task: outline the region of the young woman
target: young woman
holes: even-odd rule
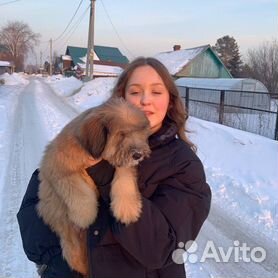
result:
[[[87,171],[96,183],[100,191],[100,203],[98,217],[88,230],[88,245],[89,277],[100,278],[177,278],[186,277],[184,265],[175,263],[172,258],[173,251],[178,248],[178,242],[185,243],[196,238],[204,221],[207,217],[210,209],[211,193],[206,181],[203,165],[195,153],[195,147],[188,139],[185,132],[185,125],[187,114],[183,106],[176,87],[167,69],[157,60],[153,58],[138,58],[128,65],[119,78],[113,92],[113,97],[122,97],[142,110],[146,115],[150,123],[152,134],[149,138],[149,144],[152,151],[150,157],[141,162],[138,168],[138,184],[142,197],[143,206],[142,213],[138,221],[127,226],[116,221],[111,214],[109,204],[110,183],[113,177],[114,169],[106,160],[99,161]],[[60,278],[83,277],[76,272],[71,270],[62,258],[58,238],[43,222],[37,215],[35,207],[38,201],[37,193],[38,189],[38,169],[33,174],[19,212],[17,216],[21,232],[25,252],[29,259],[37,264],[42,278]]]

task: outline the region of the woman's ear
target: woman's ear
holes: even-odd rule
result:
[[[81,144],[95,159],[100,158],[101,155],[105,147],[105,146],[107,139],[107,129],[100,118],[95,116],[96,115],[91,116],[89,115],[83,120],[83,124],[80,129],[79,139],[81,143]]]

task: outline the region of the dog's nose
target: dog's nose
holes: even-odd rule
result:
[[[135,152],[132,156],[134,160],[139,160],[142,156],[142,154],[138,152]]]

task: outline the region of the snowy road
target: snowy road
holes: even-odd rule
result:
[[[59,118],[59,123],[64,122],[64,124],[77,114],[75,110],[63,102],[52,91],[48,85],[42,82],[37,79],[33,79],[27,87],[19,94],[15,94],[13,101],[16,107],[13,114],[9,120],[11,130],[4,143],[4,150],[6,143],[6,148],[10,150],[9,159],[6,163],[7,165],[6,173],[3,174],[3,185],[1,197],[1,208],[0,221],[1,225],[0,234],[0,248],[1,252],[0,273],[0,278],[13,277],[36,277],[34,265],[28,261],[23,253],[18,229],[18,225],[15,218],[29,179],[32,173],[38,166],[44,147],[50,139],[48,135],[54,136],[62,126],[56,124],[56,128],[51,131],[45,130],[45,121],[54,121]]]
[[[16,214],[18,210],[29,179],[32,173],[38,166],[44,148],[48,141],[52,139],[63,126],[77,114],[77,110],[70,106],[54,93],[49,85],[39,78],[33,78],[25,88],[15,86],[11,95],[10,91],[8,103],[13,103],[13,107],[5,110],[4,107],[0,107],[0,117],[7,117],[6,131],[0,146],[0,155],[9,159],[5,163],[6,167],[0,171],[0,195],[1,199],[0,212],[0,221],[1,225],[0,232],[0,278],[12,277],[17,278],[32,278],[37,277],[34,265],[27,260],[23,252],[16,219]],[[241,218],[237,218],[230,212],[231,208],[213,200],[211,212],[197,240],[198,250],[194,253],[198,258],[196,263],[186,261],[187,276],[193,278],[219,277],[224,278],[273,278],[278,277],[277,260],[277,243],[266,237],[263,231],[260,232],[247,222]],[[228,247],[239,247],[245,242],[249,248],[261,247],[266,250],[266,259],[260,263],[251,262],[245,263],[240,260],[241,255],[237,256],[238,248],[233,248],[229,262],[216,262],[211,258],[202,263],[199,262],[206,245],[212,239],[218,255],[222,261],[220,247],[227,256]],[[209,183],[220,184],[224,180],[228,185],[236,182],[228,176],[218,176],[214,169],[208,168],[206,170]],[[239,257],[239,262],[234,261]],[[239,196],[245,195],[239,192]],[[253,200],[245,200],[250,203]]]
[[[218,254],[212,259],[208,257],[205,262],[199,263],[187,264],[187,272],[195,278],[219,277],[224,278],[241,278],[245,277],[252,278],[278,278],[277,253],[277,243],[269,239],[266,239],[264,235],[258,232],[251,226],[247,225],[239,219],[234,218],[229,214],[213,204],[210,213],[208,220],[205,223],[197,239],[198,249],[202,250],[195,253],[200,259],[204,253],[206,245],[209,241],[213,242],[213,246],[207,247],[210,254]],[[248,262],[242,262],[243,256],[239,248],[235,252],[236,247],[242,247],[244,242],[251,249],[246,254],[249,259],[250,257],[250,252],[253,248],[262,247],[266,252],[266,257],[263,262],[257,263],[251,260]],[[227,262],[223,262],[224,255],[227,255],[229,247],[235,248],[232,250],[230,258]],[[256,255],[259,259],[261,255],[259,251]],[[220,248],[223,248],[223,256],[222,258]],[[215,258],[220,260],[220,262],[216,262]]]

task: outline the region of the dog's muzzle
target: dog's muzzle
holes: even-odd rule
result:
[[[143,154],[139,152],[134,152],[132,156],[133,159],[136,160],[140,160],[138,159],[142,158]]]

